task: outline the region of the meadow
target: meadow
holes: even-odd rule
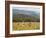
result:
[[[36,30],[40,29],[40,22],[13,22],[13,29],[14,31],[19,30]]]

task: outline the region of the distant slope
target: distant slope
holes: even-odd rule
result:
[[[13,9],[13,15],[20,14],[31,15],[39,15],[39,13],[34,11],[27,11],[23,10]]]
[[[21,18],[24,18],[25,19],[25,18],[27,19],[27,18],[30,18],[30,20],[32,20],[32,21],[40,21],[40,13],[38,13],[34,11],[17,10],[17,9],[13,9],[13,19],[15,22],[16,18],[20,18],[21,19]],[[28,20],[29,20],[29,19]]]

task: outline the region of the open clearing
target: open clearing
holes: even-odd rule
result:
[[[13,22],[13,30],[36,30],[40,29],[40,22]]]

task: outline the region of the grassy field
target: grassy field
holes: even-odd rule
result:
[[[40,29],[40,22],[13,22],[13,30],[35,30]]]

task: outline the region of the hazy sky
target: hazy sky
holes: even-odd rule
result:
[[[30,11],[34,11],[38,13],[40,12],[40,9],[39,8],[35,8],[27,7],[13,7],[13,9],[23,10]]]

